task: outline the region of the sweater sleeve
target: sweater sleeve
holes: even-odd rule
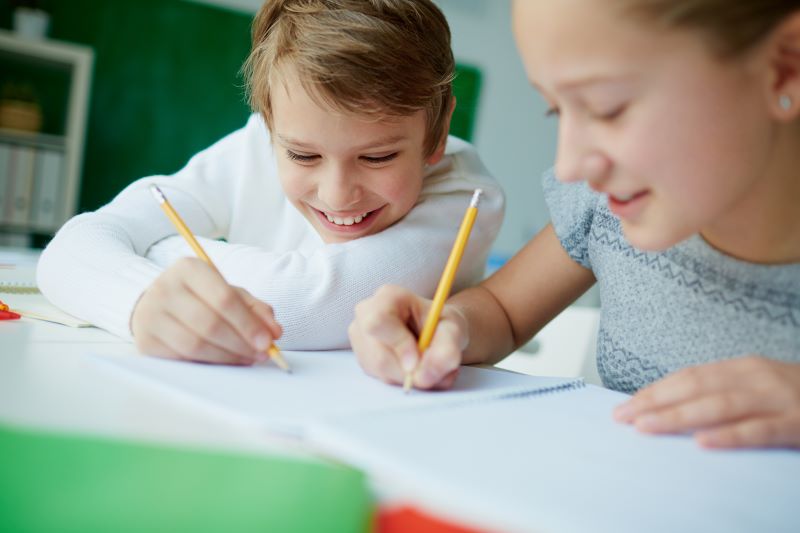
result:
[[[454,292],[482,280],[488,253],[502,222],[504,206],[503,193],[497,184],[489,180],[454,179],[449,176],[428,187],[428,194],[399,222],[380,233],[344,243],[324,245],[308,253],[297,251],[274,253],[256,247],[204,239],[200,242],[229,283],[241,287],[272,306],[285,332],[278,345],[293,351],[349,348],[347,329],[353,318],[355,305],[375,292],[383,284],[397,284],[429,298],[433,295],[474,188],[481,187],[484,191],[475,225],[453,288]],[[189,248],[179,237],[172,237],[152,247],[149,257],[159,264],[169,264],[181,255],[192,255]]]
[[[173,205],[195,234],[213,237],[222,236],[229,224],[231,199],[238,170],[234,164],[220,170],[221,163],[237,159],[229,154],[263,140],[258,122],[251,119],[246,126],[193,157],[184,168],[173,176],[155,176],[138,180],[127,187],[110,203],[96,211],[76,216],[65,224],[43,252],[37,268],[37,283],[43,294],[55,305],[72,314],[124,338],[130,339],[129,319],[142,293],[164,269],[145,257],[147,250],[155,243],[177,232],[151,196],[148,185],[157,181]]]
[[[552,169],[546,172],[543,177],[543,184],[544,196],[550,213],[553,226],[562,246],[572,259],[585,268],[592,269],[588,248],[589,238],[595,212],[602,197],[593,191],[584,183],[560,183]]]

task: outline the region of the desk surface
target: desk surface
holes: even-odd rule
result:
[[[279,450],[283,453],[299,453],[296,447],[280,441],[267,441],[263,434],[213,413],[199,409],[196,405],[167,395],[155,388],[121,381],[91,359],[90,354],[133,354],[137,351],[133,345],[99,329],[91,328],[72,328],[23,318],[18,321],[0,321],[1,352],[0,363],[0,420],[28,427],[63,430],[142,440],[236,449],[273,451]]]

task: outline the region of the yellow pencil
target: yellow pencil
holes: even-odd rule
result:
[[[457,271],[477,215],[477,208],[482,191],[481,189],[476,189],[464,216],[452,249],[441,277],[429,312],[418,340],[418,349],[421,355],[428,348],[436,329],[443,306],[449,295]],[[406,374],[403,387],[404,392],[408,392],[412,386],[414,370]]]
[[[196,255],[212,268],[219,273],[215,266],[194,236],[164,195],[157,185],[153,184],[150,187],[151,192],[169,219],[194,251]],[[273,342],[267,350],[268,354],[278,367],[287,372],[291,371],[289,366],[283,357],[278,347]]]

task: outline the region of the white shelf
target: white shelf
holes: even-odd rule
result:
[[[8,31],[0,30],[0,58],[12,56],[15,61],[24,61],[37,68],[65,70],[70,74],[64,135],[26,134],[6,129],[0,129],[0,142],[63,151],[64,156],[61,176],[62,182],[60,199],[61,203],[56,223],[45,226],[30,224],[28,229],[32,232],[53,232],[77,211],[78,193],[81,176],[92,69],[94,53],[91,48],[75,44],[46,39],[34,39],[23,37]],[[0,225],[0,233],[4,230],[19,232],[27,230],[25,225],[15,224],[13,225]]]

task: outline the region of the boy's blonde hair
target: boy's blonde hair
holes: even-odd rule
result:
[[[244,66],[251,108],[262,114],[270,130],[273,123],[271,93],[285,68],[293,70],[310,96],[317,102],[340,112],[379,119],[395,116],[407,116],[421,110],[426,111],[427,127],[425,139],[426,154],[431,155],[445,135],[452,102],[452,83],[455,65],[450,43],[450,31],[444,15],[430,0],[267,0],[258,13],[252,26],[252,51]]]
[[[702,31],[709,40],[714,50],[724,57],[733,57],[743,54],[759,43],[764,38],[785,18],[794,12],[800,10],[800,0],[621,0],[635,15],[641,15],[654,20],[666,27],[691,28]]]

